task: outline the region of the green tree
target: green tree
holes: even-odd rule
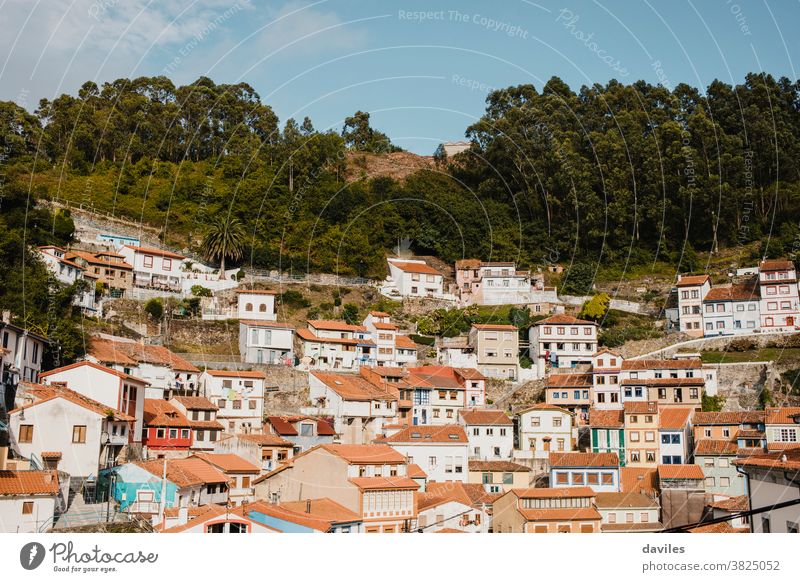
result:
[[[608,310],[610,302],[610,297],[605,293],[599,293],[584,303],[580,312],[579,317],[593,321],[599,321],[604,318]]]
[[[144,310],[155,322],[160,322],[164,315],[164,308],[162,300],[159,298],[151,298],[145,303]]]
[[[342,316],[345,322],[352,325],[359,323],[359,309],[357,305],[352,303],[345,303],[342,308]]]
[[[203,241],[203,252],[207,259],[220,262],[219,279],[225,279],[225,267],[226,259],[237,260],[242,258],[245,241],[245,230],[243,224],[237,219],[229,214],[215,218],[209,227]]]
[[[401,151],[398,147],[393,145],[388,137],[383,133],[374,129],[370,125],[370,114],[362,111],[358,111],[352,116],[345,118],[342,133],[346,145],[352,150],[376,153],[384,153],[396,151]]]
[[[583,263],[575,263],[564,273],[562,281],[562,291],[567,294],[578,295],[585,295],[591,292],[594,286],[594,281],[595,269],[590,265]]]

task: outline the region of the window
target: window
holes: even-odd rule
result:
[[[190,435],[190,430],[188,429],[181,429],[181,438],[184,439],[188,439]]]
[[[608,514],[608,523],[610,524],[614,524],[617,522],[617,518],[616,513],[613,512]]]
[[[73,427],[72,442],[75,443],[82,444],[86,442],[86,425],[75,425]]]
[[[25,515],[29,515],[33,513],[33,509],[34,503],[30,501],[25,501],[27,502],[23,502],[22,510],[22,514]]]
[[[170,271],[172,267],[172,260],[168,258],[164,258],[163,261],[163,270],[168,271]]]
[[[234,400],[233,403],[233,409],[236,410],[240,410],[242,407],[242,401],[240,400]]]
[[[631,451],[631,462],[640,462],[640,452],[638,451]]]
[[[728,477],[720,477],[720,487],[724,487],[726,488],[730,486],[730,478]]]
[[[33,425],[20,425],[18,442],[23,443],[32,443],[33,437]]]
[[[730,465],[730,460],[727,458],[720,458],[719,461],[719,467],[722,468],[728,468]]]
[[[149,255],[144,255],[143,260],[143,264],[145,268],[152,268],[153,266],[153,256]]]
[[[595,472],[592,472],[587,474],[587,484],[590,485],[595,485],[599,484],[599,474]]]
[[[217,405],[219,409],[225,409],[226,407],[226,400],[224,399],[218,399],[217,401]]]
[[[563,484],[565,485],[569,483],[569,474],[565,472],[557,472],[556,475],[556,483],[559,484]]]
[[[257,401],[254,399],[252,399],[248,401],[248,406],[250,410],[255,410],[257,407]]]
[[[601,477],[603,485],[612,485],[614,482],[614,474],[612,473],[602,473]]]
[[[178,434],[178,429],[169,429],[169,438],[172,439],[176,439]]]
[[[513,479],[513,473],[504,473],[503,476],[503,484],[506,485],[513,485],[514,480]]]
[[[561,427],[562,425],[562,419],[558,417],[554,418],[553,419],[553,426],[556,427]]]
[[[715,478],[713,477],[706,477],[705,480],[705,485],[708,487],[714,487],[715,485]]]
[[[634,523],[634,513],[632,512],[626,512],[626,523],[630,523],[628,524]]]
[[[714,467],[715,462],[713,457],[708,457],[704,459],[704,466],[709,467]]]
[[[584,474],[582,473],[573,473],[572,476],[572,484],[577,485],[583,485],[584,483]]]
[[[632,431],[630,434],[630,438],[631,442],[638,442],[640,439],[640,435],[638,431]]]

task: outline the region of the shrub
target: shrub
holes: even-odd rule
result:
[[[201,285],[193,285],[190,290],[192,294],[196,297],[212,297],[212,294],[211,290]]]
[[[308,299],[304,297],[302,293],[296,290],[286,290],[280,296],[281,304],[294,309],[309,308],[311,303]]]
[[[145,304],[144,309],[147,314],[155,321],[159,321],[163,318],[164,310],[163,304],[161,299],[157,298],[150,298]]]
[[[358,323],[359,317],[359,310],[358,306],[352,303],[348,303],[343,306],[342,315],[345,322],[352,325]]]

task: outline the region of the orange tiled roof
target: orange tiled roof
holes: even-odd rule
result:
[[[91,341],[88,354],[101,362],[135,366],[142,363],[171,367],[174,371],[199,372],[198,368],[183,358],[178,356],[163,346],[148,345],[137,342],[102,339],[94,337]]]
[[[705,476],[701,467],[695,464],[671,464],[669,465],[658,465],[658,476],[660,480],[669,479],[703,480]]]
[[[624,414],[657,414],[659,411],[657,402],[651,401],[628,401],[624,403]]]
[[[792,417],[796,415],[800,415],[800,407],[769,407],[765,409],[766,416],[765,423],[769,425],[780,424],[795,424]]]
[[[332,320],[308,320],[308,325],[318,330],[331,331],[367,332],[367,328],[362,325],[358,325],[348,324],[344,321]]]
[[[503,460],[469,460],[468,465],[469,471],[494,472],[530,472],[531,468],[514,462]]]
[[[745,511],[749,510],[749,499],[747,495],[742,495],[740,496],[732,497],[725,499],[714,501],[707,504],[711,508],[734,512]]]
[[[593,408],[591,408],[589,412],[589,422],[591,427],[606,428],[624,428],[624,410],[604,410]]]
[[[732,284],[732,285],[721,287],[715,287],[711,289],[703,300],[705,302],[716,301],[714,302],[729,301],[742,301],[751,300],[758,301],[760,297],[758,286],[751,284]]]
[[[749,533],[749,529],[743,528],[734,528],[729,522],[722,522],[708,525],[702,525],[688,530],[688,533],[711,533],[715,534],[726,533]]]
[[[487,493],[482,484],[457,482],[429,482],[426,486],[426,493],[436,498],[448,500],[456,501],[469,506],[475,507],[492,504],[500,495]],[[437,505],[442,502],[436,502]]]
[[[265,433],[263,434],[241,434],[237,435],[239,439],[251,442],[261,446],[277,446],[292,447],[293,443],[277,435],[269,433]]]
[[[436,275],[443,276],[440,272],[424,263],[420,263],[401,261],[391,261],[390,264],[405,272]]]
[[[416,490],[420,487],[415,481],[407,477],[355,477],[347,480],[363,490]]]
[[[150,247],[127,245],[123,245],[127,248],[133,249],[136,253],[149,254],[169,258],[173,258],[181,260],[185,259],[185,257],[179,254],[166,250]]]
[[[188,410],[202,410],[215,411],[219,408],[211,402],[208,398],[196,396],[175,396],[174,399],[181,404]]]
[[[735,456],[738,452],[737,442],[725,440],[705,439],[697,441],[694,454],[696,455],[709,456],[718,456],[723,455]]]
[[[411,426],[401,430],[389,437],[380,440],[381,442],[388,443],[437,443],[441,444],[448,443],[467,443],[468,441],[465,431],[461,425],[451,424],[449,425],[423,425]]]
[[[378,330],[395,331],[399,328],[397,325],[390,323],[377,322],[373,322],[373,326]]]
[[[570,411],[566,409],[552,404],[542,403],[538,403],[518,411],[517,412],[519,415],[538,410],[545,411],[550,411],[561,412],[570,415]]]
[[[329,498],[321,498],[274,504],[270,504],[260,501],[248,504],[246,510],[250,512],[257,512],[314,529],[320,531],[327,532],[336,524],[360,521],[362,517]]]
[[[195,455],[195,457],[205,462],[210,464],[226,473],[260,473],[260,468],[237,455],[229,453],[203,453]]]
[[[549,488],[526,488],[512,489],[506,494],[512,494],[520,498],[550,499],[561,498],[572,498],[593,497],[596,495],[594,491],[591,487],[583,486],[575,487]]]
[[[417,345],[410,337],[402,335],[397,335],[395,338],[395,347],[403,349],[416,349]]]
[[[528,521],[560,521],[579,520],[583,521],[592,520],[602,520],[601,516],[597,510],[593,508],[565,508],[561,509],[518,509],[518,512]]]
[[[795,268],[793,262],[789,260],[783,259],[768,259],[760,262],[759,267],[759,271],[765,272],[774,271],[791,270]]]
[[[0,472],[0,496],[29,495],[56,495],[59,490],[58,476],[57,471],[16,471],[4,470]]]
[[[677,285],[678,287],[691,286],[699,286],[710,280],[710,277],[707,275],[680,275]]]
[[[550,467],[619,467],[619,456],[615,453],[596,453],[574,452],[550,452],[549,457]]]
[[[655,468],[643,467],[622,467],[620,470],[620,476],[621,490],[624,492],[635,492],[647,494],[655,494],[657,488],[656,479],[657,471]]]
[[[397,396],[388,389],[370,382],[361,376],[352,374],[343,374],[331,372],[313,371],[310,373],[345,400],[364,401],[380,400],[385,401],[397,400]]]
[[[301,340],[319,343],[350,345],[354,346],[359,345],[375,345],[374,341],[370,339],[347,338],[325,337],[319,336],[315,334],[309,329],[301,329],[296,332]]]
[[[695,409],[682,407],[668,407],[661,411],[659,417],[659,428],[666,430],[677,430],[687,426]]]
[[[513,421],[503,411],[494,409],[462,409],[459,414],[466,425],[481,425],[504,426],[509,426],[513,425]]]
[[[749,466],[770,469],[800,471],[800,448],[794,448],[783,451],[780,451],[763,454],[755,454],[748,457],[735,460],[734,464],[745,467]]]
[[[701,387],[705,385],[703,378],[654,378],[652,379],[627,379],[622,381],[620,385],[627,386],[667,387],[682,387],[686,386],[693,387]]]
[[[119,377],[119,378],[147,385],[151,385],[148,381],[105,366],[100,365],[93,362],[85,361],[80,361],[69,365],[53,369],[39,374],[40,379],[49,377],[55,374],[81,367],[88,367]]]
[[[239,289],[235,292],[238,294],[247,294],[268,295],[277,295],[277,292],[273,290],[263,289]]]
[[[413,463],[407,465],[407,476],[412,479],[427,479],[428,476],[425,472],[419,465]]]
[[[406,461],[405,456],[386,444],[359,445],[349,444],[328,444],[320,446],[321,448],[342,458],[350,464],[402,464]]]
[[[296,328],[293,325],[285,322],[281,322],[264,320],[257,320],[243,319],[239,321],[241,325],[242,324],[252,327],[263,327],[293,330]]]
[[[144,400],[143,415],[143,421],[146,426],[159,427],[182,427],[186,428],[190,427],[189,421],[185,415],[168,401],[161,399],[151,399],[147,398]]]
[[[732,412],[696,412],[693,419],[693,425],[697,426],[702,425],[737,425],[741,423],[743,418],[743,413],[736,411]]]
[[[166,475],[168,480],[180,487],[184,487],[202,484],[228,483],[229,478],[221,472],[207,463],[195,457],[180,459],[137,461],[133,462],[158,478],[162,478],[165,461],[167,466]]]
[[[135,418],[94,400],[84,395],[74,391],[62,385],[41,385],[22,382],[19,384],[27,389],[28,392],[34,395],[36,399],[32,402],[9,412],[13,413],[17,410],[24,410],[57,398],[61,398],[105,417],[110,411],[113,415],[114,420],[132,422]]]

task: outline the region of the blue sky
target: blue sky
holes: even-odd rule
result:
[[[310,116],[318,129],[339,128],[344,117],[359,109],[371,112],[373,126],[386,132],[398,146],[427,155],[442,141],[463,139],[465,128],[483,113],[485,96],[491,89],[530,82],[539,88],[553,75],[561,78],[574,88],[615,78],[626,83],[641,79],[673,86],[681,81],[704,88],[715,78],[739,84],[748,71],[763,71],[797,80],[800,67],[800,43],[795,29],[800,19],[800,2],[740,0],[546,1],[402,0],[398,1],[300,0],[291,2],[246,0],[0,0],[0,99],[13,99],[33,110],[39,99],[77,90],[84,80],[106,81],[121,77],[166,74],[181,85],[205,74],[220,83],[249,82],[281,118]]]

